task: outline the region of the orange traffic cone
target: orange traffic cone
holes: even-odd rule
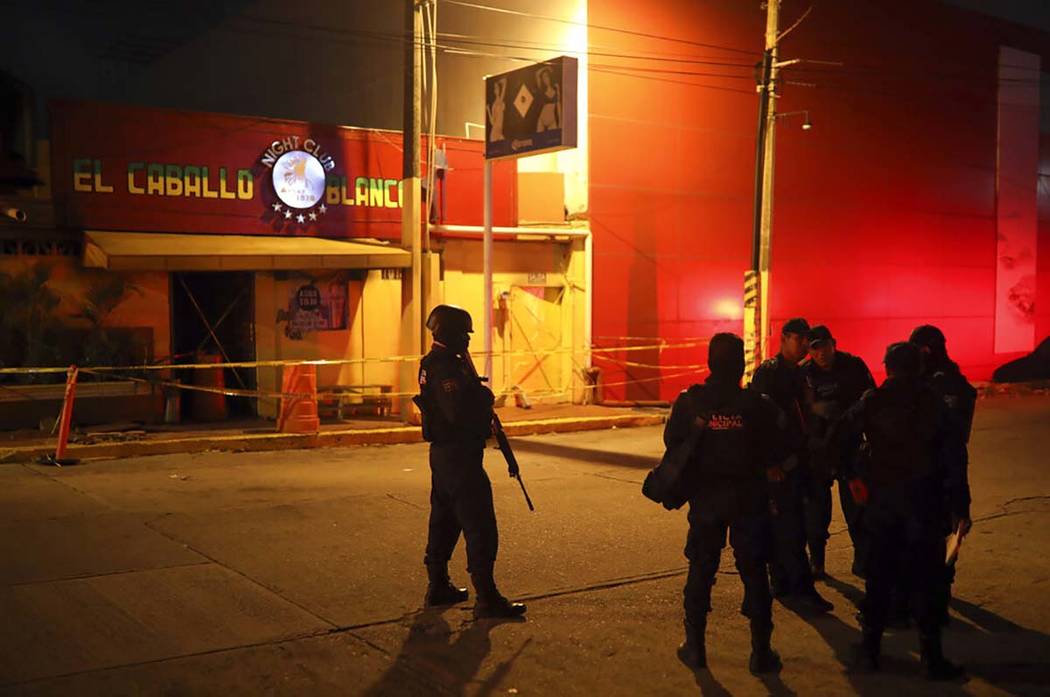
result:
[[[284,433],[317,433],[320,425],[317,406],[316,385],[316,365],[299,365],[297,366],[286,366],[283,371],[281,407],[277,425],[278,431]]]

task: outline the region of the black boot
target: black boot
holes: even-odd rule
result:
[[[796,594],[780,600],[785,606],[802,615],[811,616],[819,615],[829,613],[834,609],[834,605],[821,596],[814,586],[809,585],[809,587]]]
[[[965,672],[962,667],[947,660],[943,654],[941,634],[939,629],[929,632],[921,632],[920,637],[921,659],[925,670],[927,679],[935,681],[950,681],[961,677]]]
[[[879,659],[881,652],[881,644],[882,632],[862,627],[862,640],[859,645],[855,645],[854,668],[857,672],[875,672],[879,670]]]
[[[523,616],[526,611],[526,607],[523,603],[511,602],[498,591],[491,571],[471,573],[471,577],[476,593],[476,603],[473,610],[474,619],[491,618],[515,618]]]
[[[428,564],[427,568],[429,581],[424,603],[426,608],[453,604],[467,600],[469,596],[468,589],[457,587],[451,583],[447,569],[447,563],[441,564]]]
[[[755,675],[780,672],[782,664],[778,653],[771,648],[770,642],[773,627],[771,622],[767,620],[750,620],[752,651],[749,662],[749,671]]]
[[[706,617],[700,621],[691,621],[687,618],[684,622],[685,634],[685,640],[678,646],[677,653],[680,660],[687,666],[694,670],[706,668],[706,656],[705,637]]]

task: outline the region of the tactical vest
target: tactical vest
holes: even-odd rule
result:
[[[689,390],[695,414],[707,422],[695,454],[696,470],[701,478],[756,478],[764,475],[763,466],[759,453],[759,439],[763,436],[756,430],[757,414],[762,398],[759,394],[745,390],[727,392],[713,389],[706,385],[697,385]]]

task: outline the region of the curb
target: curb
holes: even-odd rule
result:
[[[80,459],[115,459],[212,451],[233,452],[255,452],[279,450],[405,444],[422,442],[420,427],[405,426],[401,427],[329,431],[313,434],[254,434],[132,441],[86,445],[69,445],[66,457]],[[515,437],[534,435],[659,425],[663,424],[666,418],[665,414],[626,414],[617,416],[569,417],[509,422],[503,426],[508,436]],[[35,445],[0,450],[0,463],[30,462],[53,452],[52,446]]]

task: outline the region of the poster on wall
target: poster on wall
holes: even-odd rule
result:
[[[345,279],[337,278],[330,281],[310,281],[304,284],[293,285],[289,297],[288,308],[279,310],[277,316],[277,323],[285,322],[284,333],[289,339],[302,340],[305,334],[322,331],[340,331],[348,329],[347,294],[347,284]]]
[[[1039,55],[1005,47],[1000,52],[998,111],[998,126],[996,291],[994,349],[996,353],[1030,352],[1035,346],[1035,312],[1038,240],[1038,199],[1040,86],[1025,76],[1039,74],[1041,64]]]

